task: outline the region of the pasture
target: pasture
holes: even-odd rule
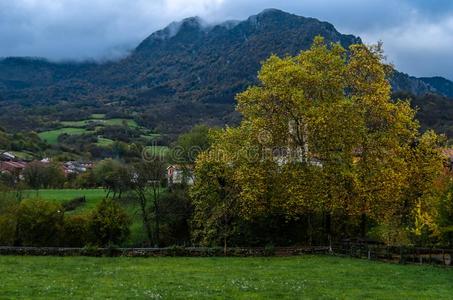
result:
[[[106,191],[103,189],[44,189],[42,190],[27,190],[22,193],[22,198],[37,198],[45,200],[54,202],[63,203],[71,200],[75,198],[84,197],[86,198],[86,203],[76,211],[81,212],[89,210],[94,208],[98,202],[100,202],[106,195]]]
[[[64,127],[66,128],[62,128],[54,130],[45,131],[38,134],[41,139],[45,141],[49,144],[57,144],[58,142],[58,137],[63,134],[73,135],[77,135],[82,134],[86,132],[86,128],[68,127]]]
[[[306,256],[282,258],[180,258],[171,257],[145,258],[33,257],[2,256],[0,260],[0,299],[104,299],[108,298],[121,299],[430,299],[450,299],[453,294],[453,269],[444,269],[430,266],[396,265],[354,259],[324,256]]]
[[[106,126],[119,126],[124,125],[128,127],[133,128],[140,129],[146,132],[146,130],[138,125],[135,121],[131,119],[115,118],[109,119],[105,119],[105,115],[101,114],[94,114],[88,119],[73,121],[62,121],[58,123],[62,128],[40,132],[39,135],[41,139],[52,145],[57,144],[59,136],[63,134],[74,135],[80,135],[85,133],[89,133],[93,134],[97,132]],[[112,140],[100,137],[98,143],[99,146],[110,146],[113,142]],[[152,139],[153,135],[151,134],[148,136]],[[143,136],[148,137],[146,134]]]

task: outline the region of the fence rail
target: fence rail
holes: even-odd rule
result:
[[[333,246],[333,253],[343,255],[359,258],[363,258],[371,260],[377,260],[398,263],[434,264],[438,265],[453,266],[453,249],[424,248],[401,246],[388,246],[378,245],[356,244],[344,244],[340,245]]]

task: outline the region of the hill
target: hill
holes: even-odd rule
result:
[[[237,122],[239,118],[234,111],[234,95],[255,82],[260,63],[272,53],[279,55],[293,55],[309,47],[315,36],[320,35],[330,42],[338,42],[346,47],[354,43],[362,43],[359,37],[339,33],[332,24],[312,18],[306,18],[270,8],[243,21],[230,21],[214,25],[205,23],[199,18],[189,18],[172,24],[148,37],[127,57],[118,61],[103,63],[53,63],[41,59],[25,58],[10,58],[0,61],[0,101],[3,108],[0,114],[0,125],[10,130],[49,129],[55,121],[80,120],[94,113],[109,114],[113,117],[132,117],[141,125],[164,133],[179,133],[198,123],[206,123],[210,125],[220,125]],[[391,81],[395,91],[406,91],[419,96],[429,93],[439,93],[449,97],[449,91],[435,82],[418,79],[397,71]]]

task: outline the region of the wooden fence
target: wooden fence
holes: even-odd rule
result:
[[[332,249],[334,254],[345,255],[358,258],[363,258],[371,260],[377,260],[398,263],[432,264],[448,266],[453,266],[453,249],[425,248],[402,246],[388,246],[378,245],[356,244],[351,244],[347,244],[335,245]]]

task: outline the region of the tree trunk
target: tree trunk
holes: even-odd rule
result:
[[[325,230],[326,230],[329,247],[329,252],[332,252],[332,240],[331,223],[331,216],[330,212],[328,212],[326,213],[325,222]]]
[[[365,213],[362,213],[361,218],[361,233],[360,233],[362,238],[365,238],[366,237],[367,229],[367,217]]]
[[[143,223],[143,224],[145,228],[148,239],[148,246],[151,245],[151,242],[153,238],[151,229],[150,222],[146,207],[146,196],[142,193],[141,192],[139,197],[140,201],[140,206],[142,215]]]
[[[155,243],[156,247],[158,247],[160,243],[160,219],[159,200],[159,185],[154,185],[153,188],[154,203],[155,211]]]

